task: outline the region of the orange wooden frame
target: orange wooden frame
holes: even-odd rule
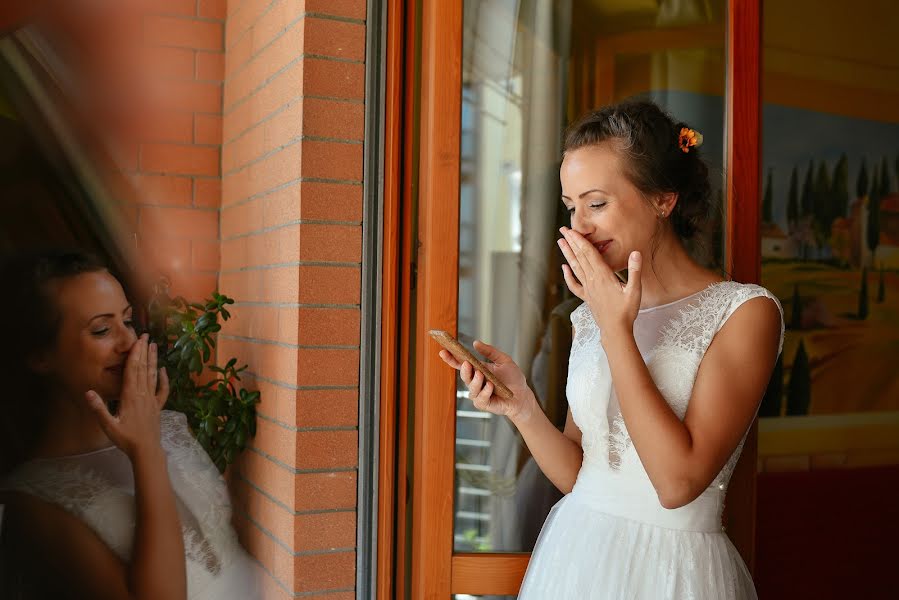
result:
[[[462,30],[462,0],[407,2],[389,0],[388,28],[386,144],[384,291],[382,399],[378,598],[447,599],[451,593],[516,594],[527,565],[528,554],[453,554],[453,500],[455,412],[453,371],[445,368],[425,332],[434,327],[456,332],[457,316],[458,254]],[[734,279],[751,283],[760,280],[759,241],[761,0],[729,0],[727,50],[727,263]],[[729,531],[751,568],[754,543],[756,429],[752,430],[729,495],[730,515],[739,514],[729,525]],[[411,490],[412,512],[407,515],[406,454],[410,446],[404,425],[413,417]],[[414,376],[414,410],[410,409],[409,378]],[[403,539],[408,524],[412,533],[408,551]],[[413,198],[417,197],[418,219],[412,223]],[[420,103],[420,114],[414,114],[416,94]],[[420,76],[416,76],[415,62],[420,58]],[[418,159],[417,188],[413,164]],[[420,33],[420,55],[415,44]]]
[[[456,332],[458,272],[459,186],[462,36],[462,2],[425,1],[422,6],[421,21],[420,129],[417,260],[417,290],[416,323],[413,335],[415,347],[415,379],[411,571],[410,598],[446,600],[450,592],[452,548],[453,507],[455,407],[454,401],[455,373],[442,364],[426,331],[436,328]]]
[[[413,256],[413,194],[415,178],[413,155],[418,143],[415,136],[417,86],[416,81],[416,63],[417,3],[404,0],[387,0],[387,37],[385,63],[385,109],[384,235],[382,283],[382,359],[379,437],[379,487],[377,561],[377,599],[406,598],[408,506],[409,502],[408,483],[409,411],[412,341],[412,293],[414,269]]]
[[[761,216],[760,203],[761,162],[762,142],[761,138],[762,0],[730,0],[728,8],[726,117],[726,172],[727,176],[726,247],[725,262],[734,280],[749,283],[760,283],[761,273],[760,223]],[[725,521],[728,533],[752,573],[754,566],[756,495],[756,466],[758,451],[758,426],[756,420],[749,432],[740,458],[733,473],[727,495]]]
[[[400,262],[403,228],[401,208],[402,204],[403,118],[403,41],[403,19],[402,0],[389,0],[388,5],[385,66],[384,185],[382,280],[381,348],[383,357],[401,357],[401,284],[403,273]],[[396,509],[397,503],[397,450],[399,443],[398,395],[399,381],[397,365],[403,363],[387,359],[382,362],[380,397],[379,450],[377,540],[377,568],[376,589],[377,599],[386,600],[394,597],[395,590],[394,579]]]

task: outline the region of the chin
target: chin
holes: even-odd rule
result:
[[[121,394],[123,384],[120,378],[111,378],[107,377],[97,387],[91,388],[96,392],[107,402],[118,398]]]
[[[607,264],[612,271],[617,273],[623,270],[627,270],[627,260],[621,260],[616,257],[610,257],[605,260],[607,260]]]

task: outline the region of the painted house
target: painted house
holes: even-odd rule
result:
[[[788,237],[780,227],[774,223],[762,223],[761,228],[761,254],[763,258],[777,258],[788,259],[797,257],[797,251],[795,241]]]

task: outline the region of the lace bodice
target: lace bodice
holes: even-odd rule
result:
[[[698,293],[667,305],[641,310],[634,324],[635,339],[653,380],[668,403],[681,420],[686,414],[699,365],[713,338],[732,314],[747,300],[758,297],[768,297],[780,306],[776,297],[762,287],[731,282],[720,282]],[[587,305],[583,304],[573,312],[571,318],[575,331],[570,358],[567,394],[574,421],[581,430],[585,466],[639,478],[648,479],[628,433],[613,386],[608,363],[600,339],[601,334]],[[743,446],[743,439],[710,486],[719,490],[725,490]],[[781,320],[781,347],[783,342],[783,320]]]
[[[189,598],[245,598],[257,584],[251,581],[238,581],[230,586],[236,595],[222,595],[220,579],[234,580],[237,571],[244,577],[256,578],[249,566],[249,558],[238,543],[235,531],[231,526],[231,506],[224,480],[208,456],[190,432],[184,414],[164,410],[161,414],[161,443],[167,457],[168,470],[181,522],[185,549]],[[134,481],[130,459],[116,447],[84,454],[50,459],[34,459],[22,465],[0,484],[0,488],[27,493],[58,505],[85,522],[125,562],[130,561],[135,524]]]

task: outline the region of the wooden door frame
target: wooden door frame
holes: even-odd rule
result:
[[[734,280],[746,283],[760,283],[761,275],[760,207],[762,163],[762,96],[761,81],[762,59],[762,0],[729,0],[728,8],[725,149],[726,190],[727,195],[725,264]],[[756,477],[758,449],[758,422],[756,418],[747,436],[741,456],[733,472],[726,500],[725,525],[730,536],[752,573],[755,565]]]
[[[457,332],[458,262],[446,258],[458,256],[462,30],[462,0],[409,2],[389,0],[388,22],[385,211],[385,253],[384,350],[393,352],[398,362],[382,362],[382,415],[396,415],[398,421],[382,418],[381,445],[382,467],[379,524],[378,597],[447,600],[452,593],[516,594],[530,555],[522,554],[453,553],[453,530],[455,402],[455,374],[444,366],[426,332],[434,327]],[[759,196],[761,169],[761,0],[729,0],[727,23],[726,162],[727,185],[726,262],[735,281],[758,282],[760,277]],[[729,524],[729,531],[751,568],[754,561],[756,429],[755,425],[747,441],[728,499],[731,513],[745,516]],[[405,458],[408,446],[404,426],[411,413],[414,421],[411,482],[412,514],[407,513]],[[403,541],[407,518],[412,523],[408,558]],[[410,409],[407,382],[414,375],[414,410]],[[416,196],[418,219],[413,224],[410,217]],[[410,164],[417,159],[417,187]],[[406,285],[419,300],[412,305]],[[417,93],[421,111],[413,110]],[[395,288],[388,302],[388,282]],[[420,59],[420,73],[412,64]],[[415,52],[420,35],[420,54]],[[404,584],[410,574],[409,590]]]
[[[453,497],[455,450],[455,372],[444,365],[427,333],[431,329],[442,329],[455,333],[457,317],[459,204],[462,47],[462,1],[425,1],[421,5],[421,42],[419,162],[417,264],[417,290],[416,323],[413,335],[416,350],[414,360],[415,367],[414,438],[413,442],[411,571],[410,598],[447,600],[450,594],[453,545]]]
[[[382,357],[379,402],[378,492],[376,597],[380,600],[389,600],[396,595],[395,575],[397,516],[399,467],[397,457],[402,445],[400,430],[402,421],[398,409],[401,404],[398,366],[403,364],[402,321],[404,295],[401,291],[404,271],[401,266],[403,225],[402,217],[403,145],[404,104],[403,100],[404,68],[404,14],[402,0],[387,0],[385,64],[384,163],[381,336]]]
[[[385,0],[387,7],[385,66],[383,257],[382,266],[382,359],[380,402],[378,508],[377,564],[377,599],[384,600],[407,597],[406,582],[408,574],[407,527],[409,523],[408,454],[409,445],[410,382],[413,369],[410,357],[413,353],[412,334],[413,289],[415,285],[415,260],[413,234],[416,229],[413,222],[417,162],[414,158],[417,146],[418,48],[420,2],[413,0]]]

